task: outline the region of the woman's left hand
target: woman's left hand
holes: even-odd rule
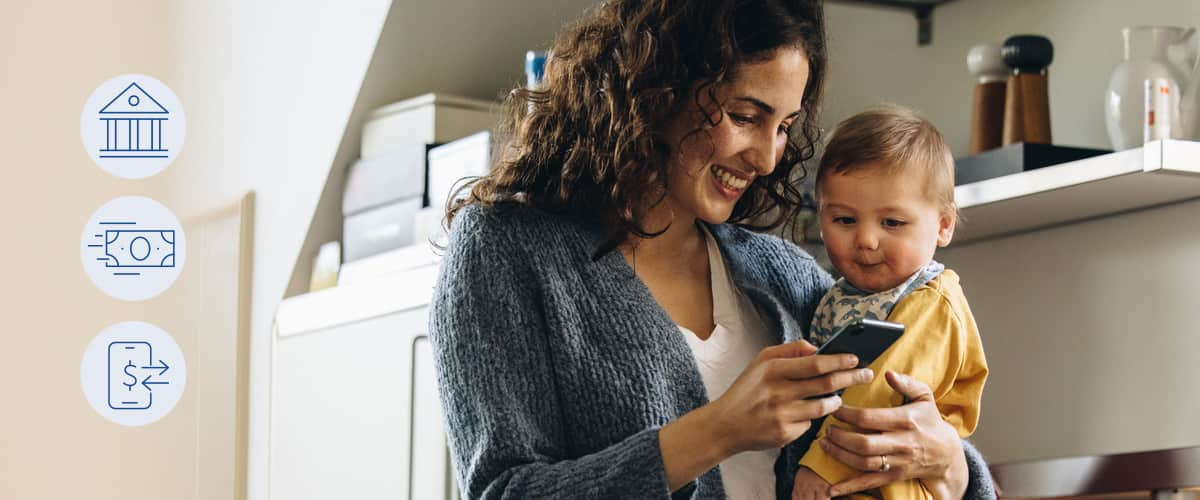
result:
[[[837,496],[879,487],[898,480],[917,479],[938,499],[961,499],[966,492],[968,471],[962,444],[955,428],[943,420],[937,408],[930,388],[919,380],[890,371],[885,374],[889,386],[907,398],[908,404],[893,408],[856,408],[844,406],[834,413],[837,418],[869,433],[860,433],[830,427],[827,435],[818,443],[829,456],[865,473],[833,486],[830,495]]]

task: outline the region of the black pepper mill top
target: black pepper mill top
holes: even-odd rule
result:
[[[1019,73],[1041,73],[1052,63],[1054,53],[1053,45],[1048,38],[1037,35],[1019,35],[1010,37],[1004,42],[1001,51],[1004,63]]]

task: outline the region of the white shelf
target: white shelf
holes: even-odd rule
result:
[[[954,194],[965,221],[955,234],[954,243],[959,245],[973,241],[1031,231],[1056,225],[1192,199],[1200,198],[1200,142],[1169,140],[1149,142],[1143,147],[958,186]]]

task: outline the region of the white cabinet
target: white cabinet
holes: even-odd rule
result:
[[[455,494],[427,331],[429,302],[437,270],[433,262],[386,277],[290,298],[282,303],[276,317],[271,381],[269,498],[273,499],[452,499]]]

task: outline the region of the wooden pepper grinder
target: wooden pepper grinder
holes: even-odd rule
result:
[[[1048,81],[1047,68],[1053,59],[1053,46],[1047,38],[1035,35],[1017,35],[1006,40],[1002,48],[1003,61],[1013,70],[1007,82],[1003,137],[1004,145],[1021,142],[1051,144],[1051,135],[1048,99]]]
[[[1002,146],[1002,135],[1004,120],[1006,92],[1006,83],[1010,70],[1003,60],[1000,47],[993,44],[981,44],[973,47],[968,54],[967,61],[968,69],[977,80],[974,92],[969,151],[972,155]]]

